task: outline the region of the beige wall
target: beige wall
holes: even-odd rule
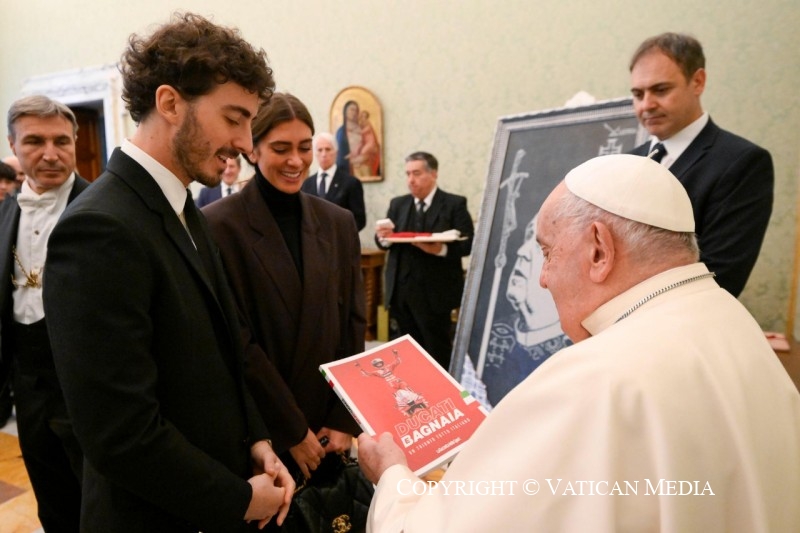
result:
[[[741,299],[766,329],[784,330],[787,321],[794,255],[800,113],[796,95],[800,82],[800,9],[796,0],[725,0],[704,3],[688,0],[657,4],[624,0],[589,2],[553,0],[345,0],[337,3],[318,0],[192,0],[191,9],[223,23],[239,26],[244,36],[267,50],[280,88],[294,93],[308,105],[320,129],[327,129],[329,106],[339,90],[353,84],[372,89],[384,106],[385,182],[364,185],[370,226],[384,215],[390,198],[404,192],[403,156],[414,149],[426,149],[440,158],[440,186],[467,196],[473,216],[477,219],[497,117],[557,107],[579,90],[585,90],[601,100],[628,95],[627,61],[634,48],[644,38],[663,31],[687,31],[697,36],[705,45],[709,80],[703,102],[717,123],[771,150],[776,164],[776,196],[774,212],[759,262]],[[114,63],[124,48],[127,36],[166,20],[170,12],[163,0],[124,2],[80,0],[0,0],[0,109],[6,110],[27,78],[46,73]],[[362,242],[370,244],[369,230],[363,231]]]

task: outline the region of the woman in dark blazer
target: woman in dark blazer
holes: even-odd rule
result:
[[[241,316],[246,347],[246,380],[271,433],[275,450],[288,460],[287,453],[307,478],[327,453],[348,450],[358,427],[318,370],[320,364],[364,351],[365,301],[360,262],[360,244],[352,213],[326,200],[300,192],[312,161],[313,122],[307,108],[293,95],[277,93],[259,112],[253,123],[254,151],[250,159],[256,167],[255,175],[239,194],[230,196],[203,208],[213,237],[217,242]]]

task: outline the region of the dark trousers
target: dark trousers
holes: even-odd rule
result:
[[[10,331],[13,343],[14,362],[13,385],[20,447],[38,505],[38,516],[46,533],[77,533],[79,529],[83,457],[68,417],[62,391],[56,376],[45,325],[43,320],[32,325],[14,324]]]
[[[11,362],[0,357],[0,428],[5,426],[12,413],[14,401],[13,397],[11,377],[12,371],[12,366]]]
[[[389,310],[392,327],[390,333],[392,339],[407,334],[411,335],[445,370],[449,370],[452,348],[451,325],[451,310],[440,311],[432,308],[425,294],[415,290],[405,290],[398,286],[395,290]]]

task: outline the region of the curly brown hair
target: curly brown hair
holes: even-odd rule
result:
[[[266,52],[262,49],[257,50],[241,37],[238,30],[217,25],[199,15],[191,13],[175,13],[170,22],[157,29],[152,35],[145,37],[134,34],[130,36],[128,49],[122,55],[120,69],[123,79],[123,98],[133,120],[138,123],[145,119],[155,106],[155,90],[163,84],[175,88],[188,102],[209,93],[218,85],[231,81],[253,93],[257,93],[262,101],[268,101],[275,87],[272,69],[268,67]]]

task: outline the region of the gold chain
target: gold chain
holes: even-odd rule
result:
[[[12,246],[12,252],[16,263],[19,267],[26,280],[25,284],[21,285],[15,278],[14,274],[11,275],[12,285],[16,288],[22,287],[27,288],[42,288],[41,272],[41,268],[37,269],[33,269],[29,272],[26,271],[21,262],[18,256],[17,251],[15,246]]]

